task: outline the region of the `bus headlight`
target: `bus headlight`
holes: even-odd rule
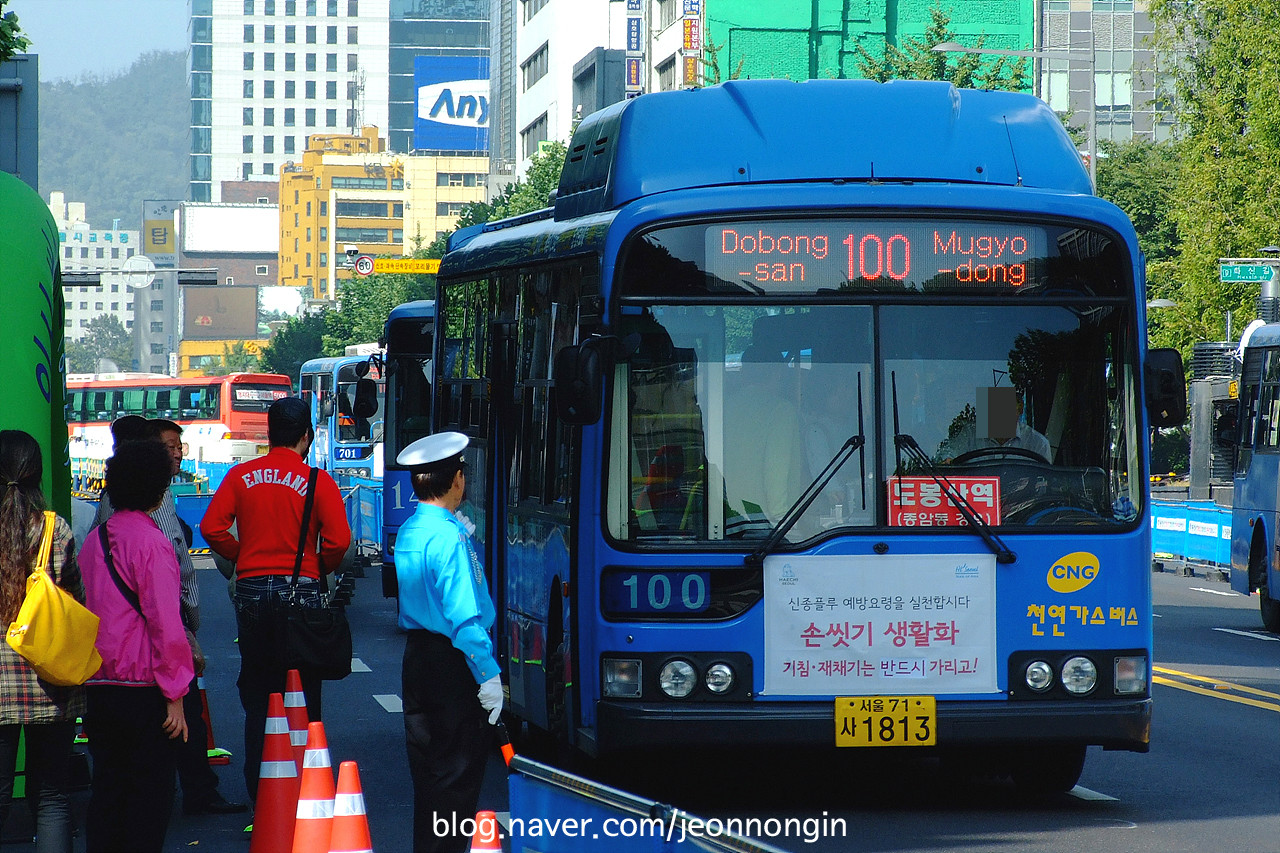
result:
[[[1062,668],[1061,679],[1064,688],[1069,692],[1076,695],[1084,695],[1093,690],[1097,682],[1097,666],[1089,659],[1082,656],[1076,656],[1067,660]]]
[[[1147,660],[1145,656],[1129,656],[1115,658],[1115,674],[1114,689],[1116,694],[1140,694],[1145,692],[1147,688]]]
[[[735,679],[732,668],[725,663],[717,663],[709,667],[704,678],[705,684],[710,691],[716,694],[722,694],[732,689]]]
[[[640,698],[642,689],[642,662],[634,659],[612,659],[606,658],[603,663],[604,689],[605,696],[616,698]]]
[[[689,695],[696,685],[696,671],[690,663],[684,660],[677,659],[668,662],[661,669],[659,673],[659,685],[663,692],[671,698],[683,698]]]
[[[1036,660],[1028,664],[1025,671],[1025,682],[1030,689],[1037,692],[1042,692],[1052,687],[1054,676],[1052,668],[1046,661]]]

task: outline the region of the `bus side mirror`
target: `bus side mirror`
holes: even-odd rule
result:
[[[581,426],[597,422],[602,414],[603,380],[603,366],[599,346],[590,340],[581,344],[563,348],[556,355],[553,372],[557,414],[561,421],[569,425]]]
[[[1175,348],[1157,348],[1148,351],[1144,367],[1146,400],[1150,426],[1159,428],[1179,426],[1186,421],[1187,401],[1185,378],[1181,357]]]
[[[357,418],[372,418],[378,411],[377,384],[373,379],[365,378],[357,379],[355,397],[352,414]]]
[[[320,414],[321,418],[326,420],[332,416],[334,411],[334,401],[332,397],[326,397],[321,401],[320,408]]]

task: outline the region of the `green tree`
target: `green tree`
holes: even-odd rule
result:
[[[391,309],[404,302],[434,297],[434,276],[421,274],[385,273],[349,279],[341,283],[338,294],[341,309],[327,313],[322,346],[323,354],[331,356],[344,355],[346,345],[377,341],[382,335],[385,322]]]
[[[903,37],[899,46],[885,42],[882,56],[876,56],[863,45],[857,45],[857,67],[863,78],[885,82],[892,79],[948,80],[958,87],[1026,91],[1030,86],[1025,56],[1013,60],[1006,56],[984,61],[983,55],[959,53],[951,54],[932,51],[933,46],[955,40],[950,27],[950,16],[938,3],[929,9],[931,22],[922,39]],[[973,47],[982,48],[986,36],[980,37]]]
[[[286,326],[278,331],[263,349],[260,358],[260,363],[263,370],[288,376],[296,382],[302,363],[322,355],[322,339],[325,329],[327,315],[332,312],[322,311],[318,313],[291,318]]]
[[[220,364],[212,367],[206,367],[204,372],[208,375],[225,375],[236,372],[258,372],[262,370],[262,363],[259,355],[249,349],[243,340],[223,345],[223,353]]]
[[[455,229],[540,210],[548,206],[550,195],[557,188],[567,152],[567,146],[559,141],[550,143],[532,156],[529,169],[523,177],[505,186],[495,198],[488,202],[474,202],[464,206]],[[426,251],[425,257],[443,257],[448,233],[434,241]]]
[[[1280,32],[1271,16],[1260,13],[1258,4],[1247,0],[1201,0],[1195,4],[1176,0],[1154,0],[1149,7],[1155,27],[1153,45],[1162,55],[1180,58],[1175,67],[1161,69],[1174,77],[1173,109],[1180,131],[1180,161],[1171,212],[1182,240],[1172,263],[1169,287],[1158,295],[1173,299],[1178,306],[1152,315],[1170,341],[1187,352],[1196,341],[1223,339],[1227,311],[1233,315],[1233,334],[1237,334],[1256,313],[1257,284],[1221,283],[1218,272],[1219,257],[1253,257],[1261,247],[1280,242],[1275,213],[1280,199],[1280,111],[1277,107],[1276,82],[1280,77]]]
[[[1098,195],[1114,203],[1128,215],[1134,226],[1147,262],[1147,299],[1165,298],[1177,301],[1180,293],[1176,272],[1180,242],[1175,215],[1181,159],[1176,143],[1140,140],[1118,143],[1103,140],[1100,144],[1100,157],[1097,171]],[[1153,345],[1175,346],[1180,342],[1170,325],[1177,316],[1166,311],[1154,311],[1149,314],[1149,335]]]
[[[132,338],[119,319],[113,315],[103,314],[88,321],[85,333],[79,341],[68,341],[66,345],[68,373],[88,373],[126,371],[132,369],[133,359],[133,345]]]
[[[29,39],[22,35],[17,15],[13,12],[3,12],[3,8],[9,0],[0,0],[0,61],[4,61],[16,54],[24,52],[30,45]]]

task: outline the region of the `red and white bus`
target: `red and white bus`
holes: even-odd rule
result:
[[[292,394],[291,378],[280,374],[238,373],[222,376],[179,378],[162,375],[136,374],[69,374],[67,381],[67,419],[72,459],[103,459],[111,454],[113,444],[109,429],[112,421],[124,415],[169,419],[182,426],[187,458],[210,462],[237,462],[267,452],[267,409],[273,401]]]

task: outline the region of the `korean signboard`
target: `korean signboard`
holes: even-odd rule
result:
[[[414,82],[416,93],[416,118],[414,132],[414,147],[421,150],[488,151],[489,58],[481,56],[417,56],[414,67]]]
[[[969,524],[946,488],[932,477],[926,476],[890,477],[889,522],[892,526],[943,527],[963,526]],[[999,477],[947,477],[946,483],[958,492],[988,525],[1000,524]]]
[[[149,257],[157,268],[173,268],[177,266],[174,214],[181,202],[177,200],[145,200],[143,204],[141,253]]]
[[[989,554],[844,556],[769,556],[764,562],[765,669],[763,694],[779,696],[828,695],[888,695],[992,693],[998,690],[995,630],[995,558]]]

